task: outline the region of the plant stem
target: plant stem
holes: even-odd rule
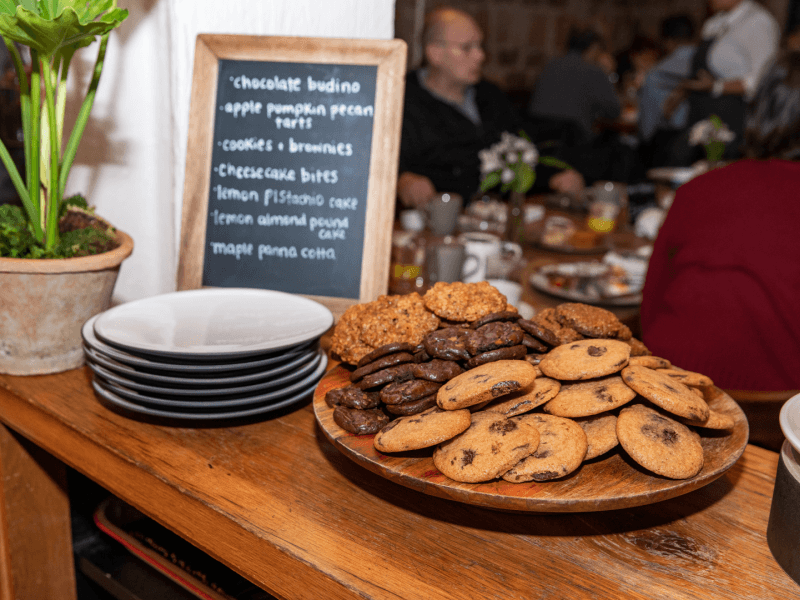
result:
[[[78,145],[85,129],[94,101],[102,70],[109,36],[106,34],[101,37],[99,48],[92,79],[65,149],[59,179],[59,195],[63,196],[66,185],[66,181],[77,151]]]
[[[30,116],[29,125],[26,135],[30,137],[30,159],[27,163],[27,180],[31,203],[34,210],[33,214],[29,214],[30,220],[34,225],[34,235],[40,243],[44,243],[44,208],[41,196],[39,181],[40,114],[41,98],[41,83],[40,66],[38,52],[31,49],[32,70],[31,74],[30,101]]]
[[[57,93],[57,107],[56,111],[58,128],[59,152],[63,141],[63,135],[67,89],[66,91],[68,70],[74,53],[74,49],[66,49],[61,56],[60,65],[60,75]]]
[[[59,145],[54,93],[55,75],[50,64],[42,62],[45,83],[46,107],[48,122],[50,159],[49,176],[50,181],[45,187],[47,199],[46,233],[45,246],[48,250],[58,243],[58,219],[61,197],[58,192],[59,180],[58,176],[59,166]]]

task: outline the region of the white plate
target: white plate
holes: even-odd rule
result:
[[[274,404],[316,385],[323,375],[327,366],[327,356],[323,353],[313,372],[299,380],[275,390],[269,392],[241,397],[226,397],[200,400],[200,401],[170,397],[165,397],[143,394],[95,377],[93,381],[98,386],[120,398],[142,407],[162,407],[158,410],[167,410],[187,412],[193,414],[199,412],[207,412],[212,413],[224,409],[240,408],[251,405]]]
[[[198,362],[182,361],[154,355],[135,355],[106,344],[97,338],[93,329],[94,323],[100,314],[88,319],[82,328],[81,333],[85,345],[96,351],[102,355],[128,365],[152,371],[165,371],[169,373],[221,373],[282,364],[300,356],[308,354],[316,340],[308,342],[279,351],[260,355],[256,355],[239,360],[223,362]]]
[[[780,412],[779,420],[782,431],[789,442],[796,452],[800,455],[800,394],[797,394],[785,402]]]
[[[646,174],[649,179],[657,181],[666,181],[679,186],[689,181],[702,172],[701,170],[694,167],[657,167],[648,170]]]
[[[595,268],[601,271],[609,267],[601,263],[560,263],[553,265],[545,265],[532,273],[529,278],[530,285],[536,290],[564,299],[588,304],[606,306],[636,306],[642,303],[642,293],[631,294],[622,296],[601,296],[599,292],[589,293],[579,290],[568,290],[551,284],[545,273],[557,267],[560,273],[566,276],[570,275],[592,277]],[[586,265],[585,273],[578,265]]]
[[[139,392],[145,395],[159,396],[184,396],[208,398],[215,400],[221,397],[235,395],[248,394],[265,390],[289,383],[306,376],[317,368],[325,353],[321,348],[316,355],[293,367],[291,371],[282,376],[268,379],[254,384],[231,387],[172,387],[156,386],[143,383],[122,376],[94,362],[91,358],[87,359],[87,364],[94,374],[107,382],[115,384],[129,390]]]
[[[277,374],[275,370],[258,368],[241,371],[227,372],[220,375],[202,373],[198,374],[184,374],[177,376],[148,372],[125,365],[98,352],[84,345],[84,350],[87,360],[100,365],[120,376],[151,385],[161,386],[216,387],[225,388],[253,384],[271,379]],[[313,359],[319,351],[318,347],[313,347],[306,353],[294,358],[288,363],[279,366],[280,372]]]
[[[136,414],[159,418],[174,419],[182,421],[211,421],[246,418],[279,411],[311,396],[316,386],[316,383],[279,402],[272,403],[239,410],[213,412],[209,411],[199,412],[186,412],[165,410],[142,406],[127,401],[103,388],[93,379],[92,384],[95,391],[101,398],[113,405],[126,411]]]
[[[134,352],[139,351],[165,356],[196,359],[238,358],[291,347],[319,337],[333,325],[333,316],[330,310],[315,301],[296,295],[275,291],[233,288],[219,289],[203,289],[171,293],[122,304],[101,314],[94,323],[94,333],[105,343]]]

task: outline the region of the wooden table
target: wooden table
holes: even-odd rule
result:
[[[27,377],[0,376],[0,600],[75,598],[69,526],[69,500],[64,488],[64,463],[73,467],[260,586],[281,598],[334,599],[610,598],[617,599],[800,598],[800,588],[781,570],[768,549],[765,536],[778,455],[750,445],[733,469],[708,486],[684,496],[650,506],[604,513],[539,515],[496,512],[414,492],[364,470],[338,452],[317,428],[310,404],[264,422],[221,427],[181,428],[127,419],[101,406],[90,389],[90,370],[82,368],[57,375]]]

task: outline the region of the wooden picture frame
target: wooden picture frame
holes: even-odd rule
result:
[[[301,294],[327,306],[337,318],[352,304],[370,301],[387,292],[393,227],[406,65],[406,44],[401,40],[372,40],[199,34],[196,41],[182,212],[182,221],[177,286],[179,290],[202,288],[212,168],[212,159],[219,65],[220,60],[258,61],[284,63],[363,65],[376,66],[375,98],[367,192],[359,295],[357,299]]]

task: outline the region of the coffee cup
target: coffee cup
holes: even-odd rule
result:
[[[422,210],[416,209],[408,209],[400,212],[399,218],[402,229],[406,231],[418,232],[421,231],[425,228],[425,214]]]
[[[466,247],[466,258],[463,269],[462,280],[467,283],[472,283],[486,280],[487,265],[490,256],[511,255],[517,260],[522,259],[522,248],[518,243],[502,241],[497,235],[483,232],[468,232],[460,235],[458,239]]]
[[[464,263],[466,256],[466,250],[463,244],[457,242],[447,241],[446,242],[429,246],[427,253],[427,270],[428,280],[431,285],[440,282],[452,283],[460,280]]]
[[[435,235],[444,236],[451,235],[455,231],[458,220],[463,204],[463,199],[459,194],[451,193],[441,193],[434,196],[427,205],[428,221],[428,225],[430,229]]]
[[[781,428],[786,438],[780,452],[766,535],[768,545],[776,561],[793,580],[800,585],[800,556],[796,550],[800,536],[800,393],[789,399],[781,409],[779,420]]]

